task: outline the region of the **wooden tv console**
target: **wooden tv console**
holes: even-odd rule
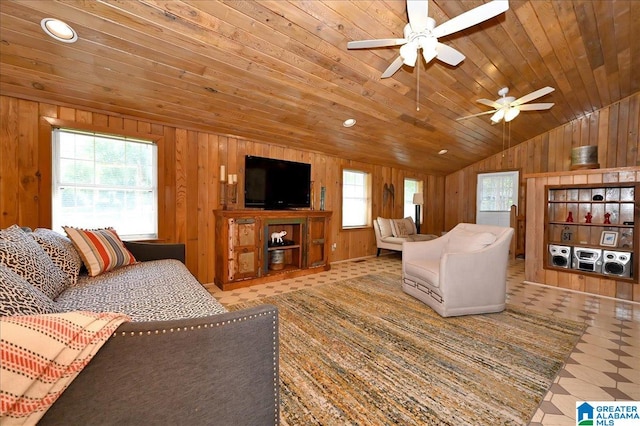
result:
[[[328,261],[329,247],[329,223],[333,212],[309,210],[215,210],[215,284],[223,290],[228,290],[315,273],[331,269]],[[281,245],[271,243],[270,235],[282,231],[286,232]]]

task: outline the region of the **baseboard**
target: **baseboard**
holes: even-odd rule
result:
[[[592,293],[560,287],[524,280],[523,283],[533,285],[544,287],[557,290],[580,294],[586,296],[590,296],[607,299],[615,301],[640,305],[640,302],[617,298],[608,296],[600,295]]]

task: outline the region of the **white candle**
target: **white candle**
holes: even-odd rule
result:
[[[233,177],[233,183],[236,184],[237,184],[238,178],[237,179],[237,174],[234,174]]]
[[[227,182],[231,184],[232,182],[233,176],[232,174],[228,174],[228,178]]]
[[[220,167],[220,180],[221,182],[225,182],[225,175],[226,177],[225,171],[226,173],[225,167],[226,166],[222,165]]]

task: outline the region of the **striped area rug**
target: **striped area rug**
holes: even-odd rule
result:
[[[402,292],[399,275],[377,274],[315,287],[232,306],[232,310],[262,303],[278,305],[280,317],[281,425],[487,425],[524,424],[528,422],[566,359],[584,331],[584,325],[509,306],[503,313],[442,318],[427,306]]]

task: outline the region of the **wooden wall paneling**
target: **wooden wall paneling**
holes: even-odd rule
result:
[[[607,138],[608,145],[607,154],[606,167],[618,167],[617,158],[618,141],[617,140],[618,136],[619,114],[619,105],[620,104],[616,103],[609,108],[609,117],[608,140]],[[602,163],[600,166],[603,167]]]
[[[87,111],[79,110],[76,109],[75,113],[75,117],[74,121],[78,123],[87,124],[92,124],[93,120],[93,116],[91,112]]]
[[[534,261],[536,256],[536,246],[540,242],[536,242],[534,238],[527,238],[525,242],[525,279],[536,283],[539,278],[535,274],[536,269]],[[527,205],[526,215],[527,219],[527,230],[536,225],[535,224],[535,217],[540,214],[534,209],[535,203],[531,202],[536,196],[536,189],[535,180],[531,179],[527,179],[527,185],[526,189],[527,197],[530,201]],[[538,251],[538,257],[540,254]]]
[[[626,300],[634,300],[633,288],[639,286],[632,283],[624,282],[616,282],[616,293],[613,297],[614,297]]]
[[[166,163],[166,159],[164,154],[166,149],[165,134],[165,129],[152,126],[152,130],[159,131],[162,136],[156,141],[157,148],[157,169],[158,173],[157,178],[158,217],[158,240],[169,242],[169,232],[165,223],[167,219],[166,202],[167,202],[166,193],[166,177],[164,172],[167,168]]]
[[[39,188],[38,170],[39,162],[38,153],[39,155],[38,142],[38,106],[35,102],[20,100],[18,103],[18,114],[20,118],[18,122],[18,160],[19,188],[18,192],[20,208],[18,218],[18,223],[28,226],[33,227],[39,223],[39,210],[38,206]]]
[[[163,217],[159,217],[159,231],[161,238],[171,242],[181,242],[177,240],[175,211],[176,209],[176,198],[177,196],[175,187],[176,177],[175,165],[176,161],[176,140],[175,129],[165,126],[164,129],[164,136],[162,140],[162,153],[158,148],[158,155],[163,157],[163,168],[158,170],[158,173],[163,175],[163,187],[158,189],[159,193],[159,198],[162,197],[162,203],[158,205]]]
[[[188,240],[187,229],[186,230],[188,213],[187,206],[187,183],[188,161],[188,131],[183,129],[175,129],[175,134],[174,185],[175,201],[174,216],[175,220],[174,229],[176,241],[187,244]]]
[[[218,175],[220,171],[220,167],[224,165],[226,169],[224,173],[228,175],[229,171],[228,146],[228,138],[225,136],[218,136],[218,163],[216,168]],[[219,194],[219,205],[221,202],[224,194]],[[224,179],[225,183],[227,180],[227,176],[220,176],[220,179]]]
[[[342,179],[342,171],[340,161],[337,157],[326,157],[326,172],[324,180],[327,190],[326,198],[325,202],[327,211],[333,211],[330,226],[331,238],[331,242],[336,244],[336,251],[330,251],[330,259],[333,261],[346,259],[346,257],[341,257],[341,243],[342,239],[340,234],[341,224],[341,203],[340,198],[342,194],[340,183]]]
[[[210,158],[209,153],[209,142],[207,133],[198,132],[197,137],[197,146],[195,159],[192,157],[192,162],[197,162],[197,216],[196,237],[197,275],[199,280],[205,283],[212,282],[212,277],[209,277],[208,270],[208,266],[210,253],[209,246],[213,246],[213,240],[208,240],[211,236],[209,230],[210,223],[213,224],[212,212],[214,209],[210,204],[210,194],[211,196],[209,176],[210,172],[209,162]]]
[[[563,135],[561,151],[560,155],[561,161],[557,166],[557,168],[550,171],[570,170],[571,166],[572,158],[572,150],[573,146],[572,139],[572,126],[570,122],[569,124],[562,126],[563,130]]]
[[[91,123],[96,126],[104,127],[104,128],[108,127],[108,116],[105,114],[98,113],[94,112],[95,113],[92,113]],[[148,133],[150,133],[150,131],[146,131],[138,129],[139,132]]]
[[[0,100],[0,125],[2,129],[0,144],[0,227],[5,228],[18,223],[20,206],[18,193],[19,185],[18,148],[18,139],[19,135],[18,122],[18,99],[2,97]]]
[[[585,120],[588,120],[589,127],[589,131],[588,146],[598,146],[599,130],[599,117],[600,111],[594,111],[593,113],[589,114],[585,117]]]
[[[639,147],[638,147],[640,140],[640,97],[631,97],[629,104],[628,142],[627,157],[624,164],[631,165],[640,165]]]
[[[228,174],[237,174],[240,168],[244,167],[244,159],[240,160],[238,157],[238,139],[233,137],[228,137],[227,140],[227,183],[228,181]]]
[[[136,122],[137,126],[136,131],[139,133],[145,133],[150,134],[151,132],[151,123],[142,121],[138,121]],[[95,118],[95,113],[94,116]]]
[[[461,172],[447,176],[445,183],[445,194],[447,195],[444,200],[444,230],[448,231],[450,228],[450,224],[455,222],[455,217],[451,217],[456,215],[459,210],[456,204],[461,199],[458,193],[458,181],[463,175]]]
[[[208,201],[208,205],[203,215],[208,225],[205,239],[199,238],[200,249],[206,252],[206,283],[214,282],[215,270],[215,219],[213,211],[219,208],[219,191],[220,187],[219,180],[219,159],[218,154],[219,136],[208,134],[205,141],[207,148],[206,150],[208,158],[208,167],[206,175],[206,190],[209,194]]]
[[[625,98],[619,102],[618,116],[618,120],[616,156],[616,165],[626,165],[628,153],[628,140],[629,134],[628,130],[629,122],[629,114],[630,110],[629,106],[630,98]]]
[[[608,143],[601,143],[608,140],[609,130],[609,126],[610,108],[604,108],[599,111],[597,136],[598,140],[598,163],[602,166],[608,164],[608,151],[610,148]]]
[[[572,288],[572,277],[575,275],[569,274],[559,274],[558,279],[557,286],[561,288],[568,289]]]
[[[199,212],[201,204],[200,193],[200,186],[197,184],[200,178],[199,167],[199,151],[198,138],[199,132],[192,131],[188,131],[186,141],[186,151],[185,164],[184,168],[186,172],[186,185],[184,190],[186,199],[186,206],[185,229],[187,245],[187,250],[190,254],[187,265],[191,271],[199,271],[199,262],[200,258],[198,250],[199,229]],[[198,272],[198,278],[204,278]],[[206,232],[206,226],[201,230]]]
[[[558,134],[561,128],[557,128],[550,132],[549,137],[549,141],[550,147],[549,152],[548,167],[553,170],[556,169],[556,164],[562,159],[558,157],[560,157],[562,152],[562,145],[557,142],[561,138],[561,134]]]
[[[75,121],[76,117],[75,110],[76,109],[63,106],[59,106],[58,109],[58,118],[69,121]]]
[[[137,132],[138,130],[138,120],[134,120],[129,118],[124,118],[123,121],[123,130],[126,131],[133,132]]]
[[[536,149],[535,138],[525,142],[520,145],[525,145],[525,157],[523,160],[526,173],[532,173],[535,169],[536,154],[537,148]]]

